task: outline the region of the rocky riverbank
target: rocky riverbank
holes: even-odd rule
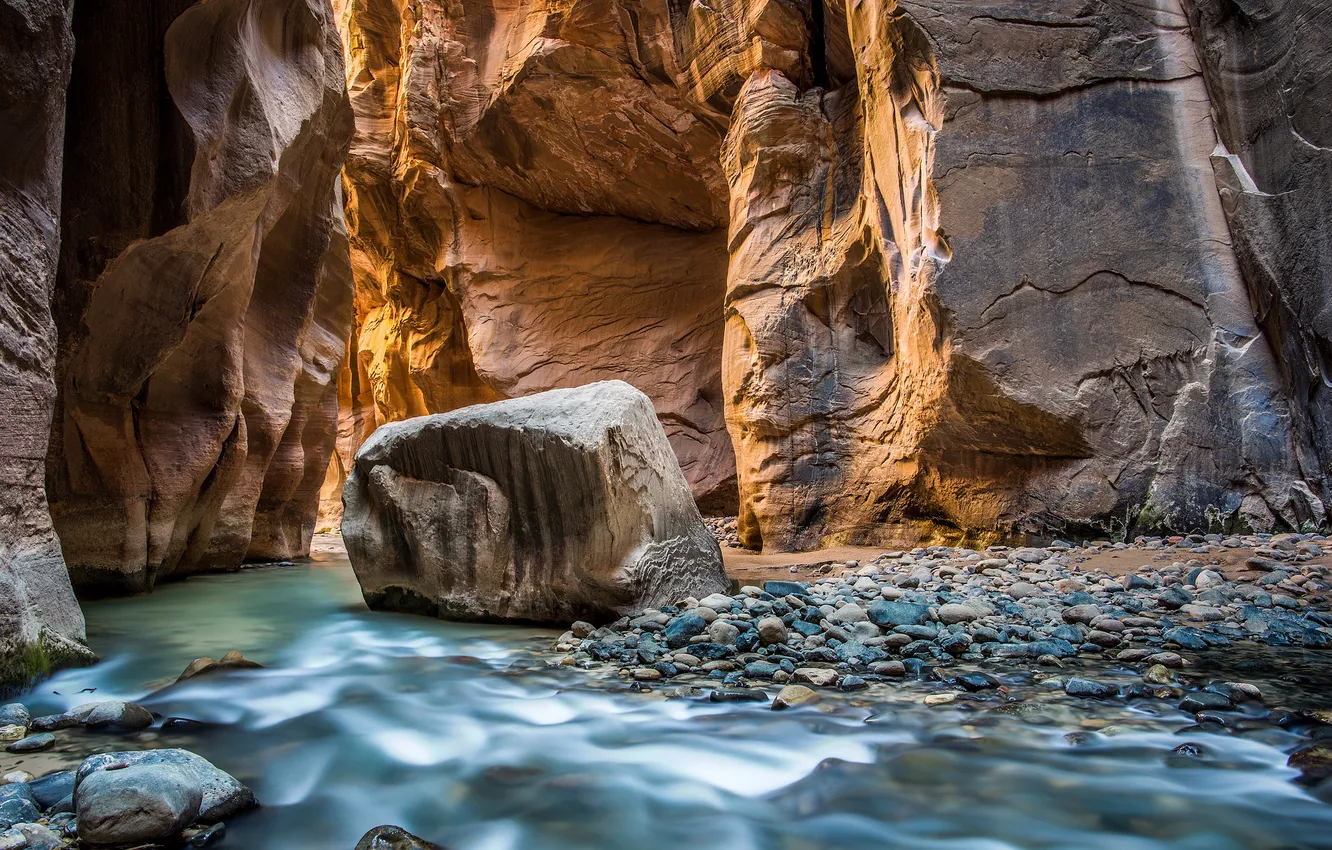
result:
[[[153,727],[159,718],[138,704],[120,701],[103,701],[82,705],[62,714],[33,717],[21,702],[0,706],[0,739],[8,741],[5,752],[22,757],[51,750],[57,745],[57,735],[75,729],[92,737],[82,742],[96,749],[73,769],[49,771],[39,778],[24,769],[6,772],[0,791],[0,850],[56,850],[67,847],[212,847],[225,833],[225,820],[259,805],[250,789],[194,752],[173,748],[101,752],[115,736],[132,735]]]
[[[774,710],[819,700],[819,690],[853,691],[889,688],[907,681],[935,683],[922,699],[933,706],[972,700],[1014,700],[1012,673],[1035,671],[1042,688],[1058,687],[1070,698],[1146,700],[1194,715],[1198,724],[1219,728],[1262,715],[1281,725],[1332,723],[1332,712],[1262,711],[1263,689],[1242,681],[1214,681],[1194,672],[1196,656],[1254,647],[1295,647],[1316,650],[1332,647],[1332,579],[1322,534],[1140,539],[1133,544],[1055,544],[1042,548],[991,547],[983,551],[941,546],[885,553],[866,563],[851,561],[820,567],[826,574],[810,581],[772,580],[742,587],[738,594],[690,598],[600,627],[578,622],[555,643],[562,665],[615,673],[641,691],[670,683],[708,690],[711,700],[771,700]],[[1311,751],[1293,754],[1291,763],[1319,779],[1332,761],[1332,752],[1316,743]],[[1132,566],[1118,575],[1088,564],[1110,552]],[[1088,665],[1113,674],[1108,682],[1079,673]],[[1266,678],[1280,674],[1258,660],[1247,667]],[[1246,553],[1240,566],[1226,554]]]

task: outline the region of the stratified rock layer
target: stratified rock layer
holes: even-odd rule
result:
[[[735,462],[741,542],[773,550],[929,537],[1122,533],[1125,529],[1275,529],[1324,524],[1328,494],[1326,153],[1324,16],[1316,4],[1112,3],[887,0],[800,2],[729,0],[709,5],[580,0],[506,9],[370,0],[341,10],[358,131],[346,176],[359,323],[346,379],[337,482],[356,444],[385,420],[619,373],[650,394],[700,501],[730,489],[731,460],[718,425],[723,410]]]
[[[75,600],[48,513],[43,476],[54,398],[55,330],[50,307],[59,239],[61,139],[65,120],[65,90],[74,48],[64,1],[17,2],[0,0],[0,159],[0,351],[0,597],[0,690],[22,685],[52,666],[95,660],[84,644],[84,618]]]
[[[351,318],[350,268],[335,184],[352,129],[339,38],[326,0],[220,0],[147,4],[112,0],[78,5],[73,22],[80,43],[69,98],[78,115],[66,134],[64,238],[55,311],[60,330],[60,405],[47,467],[53,518],[76,586],[88,592],[140,591],[164,577],[238,566],[245,558],[288,558],[307,551],[336,422],[336,376]]]
[[[703,522],[649,399],[626,383],[615,381],[533,395],[385,425],[359,450],[344,493],[343,533],[351,562],[369,606],[465,620],[565,623],[571,618],[613,619],[689,596],[702,597],[726,588],[720,550]]]

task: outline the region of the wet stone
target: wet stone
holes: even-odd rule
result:
[[[1115,695],[1116,691],[1114,687],[1098,682],[1082,678],[1075,677],[1068,679],[1064,686],[1064,692],[1070,696],[1092,698],[1103,698]]]

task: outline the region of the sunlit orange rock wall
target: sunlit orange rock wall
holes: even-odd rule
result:
[[[628,9],[609,2],[503,7],[359,0],[343,5],[341,18],[357,132],[346,170],[347,214],[357,286],[357,323],[343,388],[345,406],[338,467],[329,474],[326,522],[337,517],[340,469],[374,426],[385,421],[610,378],[622,378],[651,396],[695,495],[706,509],[735,510],[734,462],[724,424],[721,382],[722,306],[725,287],[727,191],[717,154],[728,114],[696,96],[678,62],[668,4]]]
[[[239,566],[243,560],[286,558],[307,552],[336,423],[336,377],[352,318],[349,256],[341,221],[338,176],[352,130],[338,34],[326,0],[218,0],[148,4],[109,0],[76,5],[73,24],[78,45],[69,97],[72,114],[65,143],[63,233],[55,306],[60,348],[56,379],[59,395],[46,473],[51,510],[74,584],[85,593],[140,591],[167,577]]]
[[[340,465],[378,422],[486,400],[620,376],[652,396],[700,501],[730,492],[733,455],[742,540],[752,548],[801,549],[825,544],[1008,534],[1083,535],[1154,529],[1293,528],[1325,522],[1322,417],[1290,383],[1291,339],[1327,339],[1326,327],[1283,336],[1274,352],[1274,321],[1255,322],[1256,260],[1237,255],[1231,233],[1257,233],[1223,204],[1213,163],[1218,140],[1208,91],[1224,84],[1200,57],[1190,21],[1179,1],[1023,4],[921,0],[680,3],[568,0],[538,6],[356,0],[339,9],[358,130],[346,173],[347,210],[357,288],[357,325],[342,386]],[[324,493],[332,498],[340,475],[335,463]]]

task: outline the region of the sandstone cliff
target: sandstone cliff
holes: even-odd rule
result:
[[[650,395],[697,499],[707,508],[735,509],[734,469],[722,411],[720,368],[727,198],[717,155],[726,115],[694,104],[671,79],[676,69],[667,7],[644,9],[638,33],[618,5],[470,7],[454,4],[359,0],[342,8],[348,82],[358,127],[346,168],[347,210],[357,291],[357,315],[346,379],[342,465],[376,425],[391,420],[610,378],[622,378]]]
[[[66,136],[63,231],[55,314],[60,334],[59,402],[46,475],[52,512],[75,585],[87,593],[138,591],[165,577],[238,566],[245,558],[286,558],[306,552],[336,420],[336,376],[351,318],[350,272],[335,184],[351,132],[340,44],[329,6],[320,0],[219,0],[149,4],[114,0],[75,5],[74,28],[78,43],[69,97],[74,114]]]
[[[50,306],[59,238],[61,139],[65,122],[65,86],[69,78],[73,44],[64,0],[19,3],[0,0],[0,113],[5,141],[0,147],[0,349],[0,409],[4,416],[0,445],[0,691],[22,685],[49,667],[95,660],[84,645],[84,618],[75,600],[49,516],[43,484],[43,462],[49,434],[54,393],[55,333]]]
[[[936,535],[1118,533],[1130,528],[1273,528],[1325,521],[1327,247],[1320,97],[1326,56],[1314,3],[1248,13],[1217,2],[1053,3],[732,0],[707,5],[628,0],[568,0],[539,6],[355,0],[339,10],[358,131],[345,177],[358,307],[344,394],[341,464],[377,422],[618,374],[651,395],[698,498],[714,498],[733,471],[720,413],[734,447],[743,542],[776,549]],[[1302,103],[1287,116],[1273,102],[1288,78]]]

